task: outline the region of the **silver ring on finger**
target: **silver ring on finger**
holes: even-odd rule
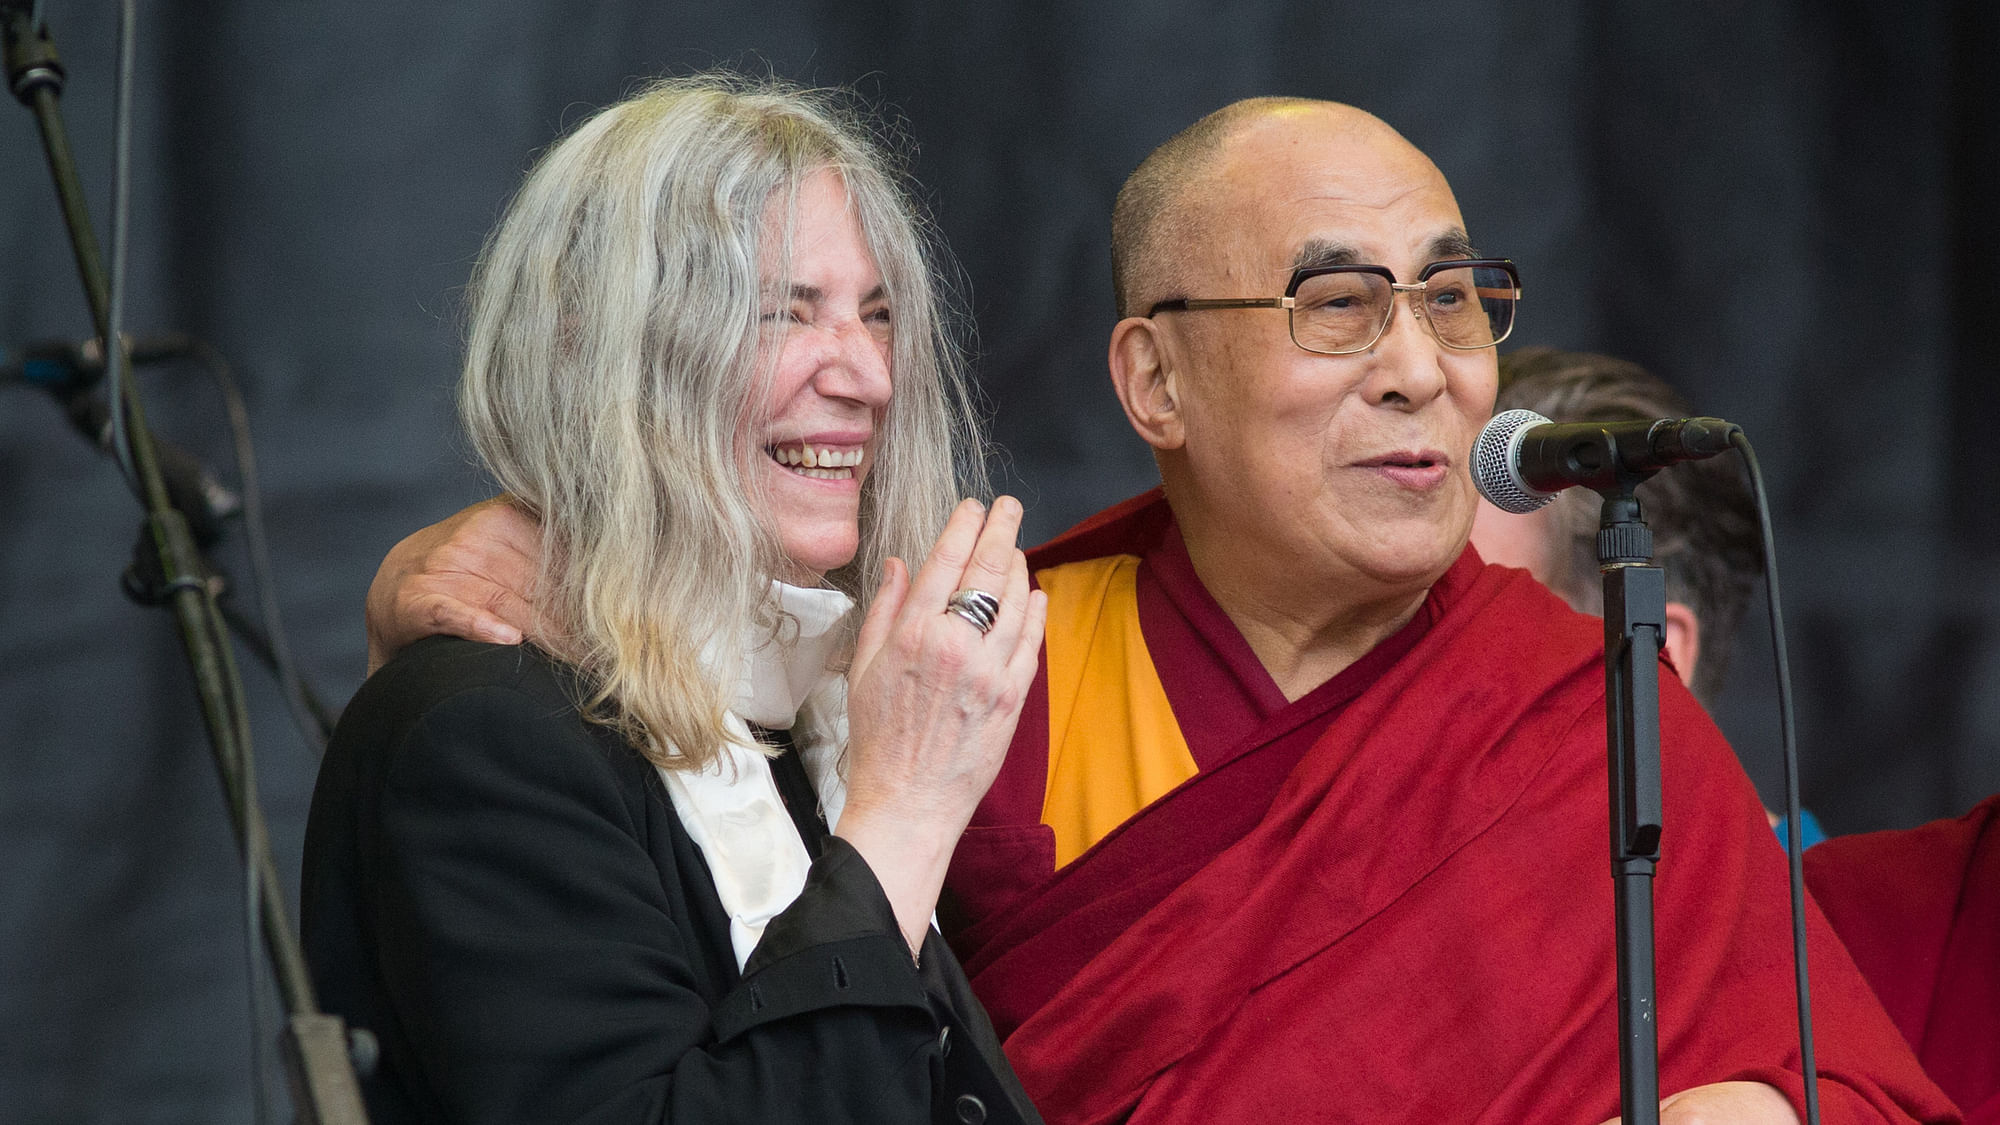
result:
[[[960,617],[978,629],[982,635],[989,633],[997,618],[1001,602],[996,596],[985,591],[972,588],[962,588],[948,599],[944,612]]]

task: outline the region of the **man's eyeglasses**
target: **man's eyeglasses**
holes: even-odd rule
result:
[[[1389,267],[1366,265],[1311,267],[1295,270],[1283,298],[1177,299],[1158,302],[1148,313],[1149,318],[1163,312],[1250,308],[1281,308],[1288,311],[1292,338],[1299,347],[1318,354],[1343,355],[1367,351],[1380,339],[1393,317],[1396,293],[1413,293],[1413,310],[1439,343],[1452,349],[1473,350],[1497,345],[1510,334],[1522,288],[1513,262],[1496,258],[1438,261],[1425,267],[1414,284],[1398,283]]]

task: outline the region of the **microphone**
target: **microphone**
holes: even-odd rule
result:
[[[104,354],[99,339],[93,337],[82,340],[45,340],[28,344],[0,368],[0,384],[24,383],[42,388],[62,398],[85,389],[102,377],[106,367]],[[124,337],[132,364],[151,364],[189,356],[195,349],[195,339],[184,333],[170,333],[157,336],[135,336],[127,333]]]
[[[226,521],[242,512],[243,500],[237,493],[225,486],[195,454],[165,439],[155,437],[156,462],[173,506],[185,516],[197,545],[206,549],[221,539]],[[73,394],[63,401],[71,423],[105,454],[111,453],[110,406],[103,396],[96,394]]]
[[[55,398],[74,427],[102,452],[111,452],[110,409],[105,397],[92,391],[105,372],[103,349],[96,337],[80,340],[46,340],[29,344],[0,366],[0,385],[19,383],[39,387]],[[155,439],[158,463],[172,503],[188,520],[197,545],[205,548],[220,540],[225,522],[242,510],[242,498],[220,482],[196,455],[164,439]],[[153,336],[124,336],[133,364],[150,364],[192,355],[196,349],[196,339],[182,332]]]
[[[1529,513],[1549,503],[1561,490],[1578,485],[1602,491],[1635,476],[1642,479],[1674,463],[1707,458],[1728,451],[1739,426],[1717,418],[1702,418],[1556,423],[1533,411],[1516,409],[1502,412],[1491,419],[1475,441],[1470,460],[1473,480],[1481,495],[1503,511]]]

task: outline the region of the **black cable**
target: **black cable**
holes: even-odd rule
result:
[[[258,921],[261,906],[259,892],[260,874],[257,867],[245,864],[246,923],[246,979],[250,1010],[250,1026],[251,1036],[250,1059],[253,1125],[263,1125],[268,1119],[264,1078],[265,1066],[263,1059],[261,1025],[262,999],[266,993],[263,974],[259,970],[261,959],[257,950],[261,938]]]
[[[260,622],[228,599],[226,591],[218,602],[218,609],[230,630],[262,667],[276,675],[277,659]],[[302,704],[309,713],[312,726],[329,737],[338,720],[338,713],[328,706],[308,682],[301,678],[299,684]]]
[[[215,347],[196,339],[190,353],[215,382],[223,398],[232,436],[233,453],[241,486],[246,543],[263,629],[264,652],[257,652],[257,645],[245,635],[254,652],[268,664],[277,680],[294,723],[316,756],[323,756],[332,727],[331,716],[304,681],[293,656],[278,604],[266,529],[260,480],[244,397],[227,361]]]
[[[117,47],[113,128],[111,255],[106,335],[103,341],[106,364],[112,452],[129,485],[136,492],[140,489],[125,417],[126,387],[131,375],[128,354],[122,343],[127,265],[127,250],[130,203],[130,109],[136,38],[136,0],[121,0]]]
[[[279,889],[270,852],[269,837],[260,811],[248,706],[225,622],[212,589],[204,592],[204,623],[226,671],[237,789],[228,797],[241,827],[242,851],[246,877],[245,922],[248,985],[253,1123],[263,1125],[270,1120],[266,1083],[265,1041],[276,1034],[264,1017],[265,1007],[260,1001],[269,991],[257,947],[265,932],[262,922],[265,911],[285,910],[283,903],[272,899]]]
[[[258,954],[258,943],[262,937],[263,883],[268,856],[268,841],[259,830],[244,832],[246,961],[248,992],[253,1125],[266,1125],[270,1118],[266,1086],[265,1038],[267,1029],[262,998],[267,994],[263,960]],[[258,792],[249,736],[248,712],[238,691],[236,711],[241,731],[239,766],[242,783],[242,802],[247,829],[251,810],[256,804]],[[226,629],[216,617],[217,645],[227,654],[231,651]],[[208,599],[211,607],[215,606],[213,595]],[[256,822],[261,829],[261,816]]]
[[[1795,981],[1807,1125],[1820,1124],[1808,970],[1799,769],[1788,655],[1783,627],[1775,544],[1767,493],[1759,465],[1747,435],[1738,429],[1729,439],[1740,453],[1748,475],[1758,512],[1766,576],[1768,610],[1776,670],[1786,791],[1787,842]]]
[[[261,814],[248,703],[226,623],[217,599],[213,583],[202,590],[202,624],[223,668],[227,711],[232,734],[229,741],[236,789],[226,795],[239,827],[246,878],[245,933],[250,940],[247,961],[253,1119],[254,1125],[264,1125],[270,1119],[265,1087],[265,1044],[268,1028],[260,998],[266,993],[257,944],[264,934],[263,917],[267,910],[284,911],[283,901],[271,901],[281,885],[276,880],[266,827]]]
[[[111,229],[112,257],[109,274],[109,299],[104,341],[113,452],[123,473],[137,492],[138,475],[125,414],[131,370],[122,330],[127,285],[131,170],[131,108],[137,32],[136,0],[121,0],[115,84]],[[231,799],[242,833],[248,892],[245,903],[246,934],[262,935],[261,915],[269,907],[261,888],[269,864],[268,843],[256,805],[257,795],[249,716],[226,627],[219,616],[212,591],[203,591],[202,623],[224,668],[225,701],[239,784]],[[260,1125],[269,1119],[263,1087],[263,1023],[256,978],[258,962],[254,942],[249,950],[251,1055],[254,1119]]]

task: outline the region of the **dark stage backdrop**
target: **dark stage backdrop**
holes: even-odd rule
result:
[[[1754,435],[1773,479],[1802,720],[1806,798],[1836,833],[1899,826],[1957,812],[2000,785],[2000,543],[1990,435],[2000,431],[2000,241],[1992,200],[2000,197],[2000,36],[1985,0],[1882,5],[1846,0],[1607,5],[1596,0],[1340,5],[1275,2],[577,4],[532,0],[453,5],[240,0],[144,6],[135,124],[130,329],[195,332],[233,359],[248,386],[283,602],[305,672],[337,701],[362,678],[361,595],[393,540],[483,494],[450,418],[460,292],[481,239],[539,147],[644,76],[728,62],[814,83],[856,83],[902,124],[930,204],[963,264],[1006,481],[1026,499],[1036,540],[1152,482],[1152,464],[1106,390],[1107,208],[1120,181],[1149,149],[1199,115],[1239,96],[1281,92],[1349,100],[1379,113],[1432,155],[1455,186],[1479,246],[1521,262],[1528,296],[1515,344],[1592,348],[1639,359]],[[0,1121],[249,1121],[251,1042],[240,873],[170,621],[117,592],[137,520],[112,467],[80,443],[37,392],[0,386],[0,1078]],[[88,322],[28,113],[0,105],[0,347],[88,333]],[[108,188],[113,3],[54,0],[47,7],[73,79],[65,102],[101,225]],[[262,790],[282,870],[293,880],[315,766],[262,675],[250,669]],[[1768,796],[1778,792],[1767,645],[1746,638],[1721,717]],[[218,399],[197,372],[173,367],[143,376],[160,430],[222,465],[228,456]]]

